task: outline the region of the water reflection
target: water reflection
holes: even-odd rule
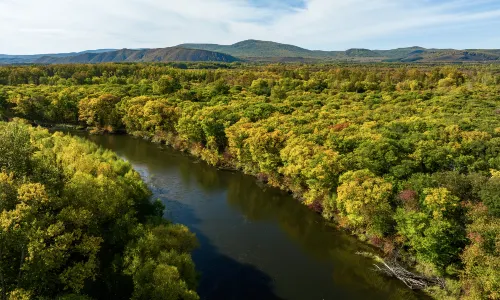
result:
[[[320,217],[281,191],[270,188],[263,188],[257,184],[254,178],[236,172],[220,171],[183,154],[140,140],[125,136],[89,136],[91,140],[114,151],[131,162],[153,190],[155,197],[160,198],[167,206],[166,218],[188,225],[197,235],[201,245],[193,254],[193,259],[202,275],[199,288],[202,299],[415,299],[423,297],[406,289],[401,283],[383,277],[373,271],[371,261],[354,253],[358,251],[366,251],[370,248],[347,235],[328,226]]]

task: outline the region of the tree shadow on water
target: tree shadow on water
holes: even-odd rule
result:
[[[224,299],[233,300],[259,299],[260,300],[282,300],[275,294],[273,281],[271,277],[254,266],[249,264],[245,264],[219,252],[217,248],[212,242],[209,236],[203,234],[201,228],[203,228],[202,221],[196,215],[192,208],[185,204],[164,198],[162,200],[167,206],[167,210],[170,205],[175,205],[175,216],[170,216],[170,218],[189,227],[190,230],[196,234],[200,247],[193,252],[192,256],[200,275],[198,290],[201,299],[206,300]]]
[[[198,240],[200,241],[201,247],[193,253],[193,257],[198,269],[201,273],[201,278],[199,282],[198,292],[201,298],[206,300],[225,299],[243,300],[248,299],[276,300],[281,299],[274,292],[273,282],[270,276],[249,264],[241,263],[225,255],[218,253],[215,247],[213,247],[207,237],[197,233]]]

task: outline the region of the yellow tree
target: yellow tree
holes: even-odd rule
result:
[[[484,204],[479,204],[471,207],[468,217],[471,223],[467,228],[467,233],[470,243],[463,252],[462,257],[465,267],[461,275],[461,279],[465,288],[465,299],[500,299],[500,219],[494,217],[488,212],[488,208]]]
[[[347,219],[347,224],[357,230],[365,230],[370,234],[381,236],[387,231],[389,225],[388,220],[392,213],[389,200],[392,193],[392,184],[386,181],[382,178],[376,176],[367,169],[356,171],[350,171],[344,174],[340,178],[340,185],[337,190],[337,205],[341,215]]]
[[[115,131],[121,124],[121,119],[115,106],[120,101],[119,97],[109,94],[105,94],[95,98],[85,98],[80,101],[79,106],[79,120],[85,122],[85,124],[94,128],[111,132]]]

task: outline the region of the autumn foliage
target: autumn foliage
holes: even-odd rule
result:
[[[16,116],[42,123],[69,123],[93,128],[97,131],[123,131],[189,152],[215,166],[237,169],[260,178],[269,184],[291,192],[305,204],[364,239],[374,241],[387,252],[396,251],[417,269],[460,282],[450,297],[468,297],[472,299],[499,299],[498,288],[499,272],[494,268],[499,262],[498,222],[500,207],[500,121],[497,114],[500,107],[500,67],[496,65],[419,65],[379,64],[348,66],[336,65],[247,65],[239,63],[226,65],[188,64],[182,70],[165,64],[121,64],[0,67],[0,112],[6,119]],[[22,170],[27,163],[20,161],[14,166]],[[14,154],[2,151],[7,158]]]

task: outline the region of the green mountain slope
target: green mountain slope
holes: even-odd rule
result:
[[[352,49],[347,49],[349,50],[345,51],[345,55],[349,57],[380,57],[384,56],[374,51],[367,49],[362,49],[354,48]]]
[[[23,55],[14,55],[0,54],[0,64],[26,64],[33,63],[37,60],[45,56],[56,57],[68,57],[75,56],[83,54],[92,53],[103,53],[117,50],[115,49],[98,49],[96,50],[88,50],[80,52],[61,53],[45,54]]]
[[[375,62],[379,61],[422,62],[467,62],[500,61],[500,50],[478,50],[428,49],[417,46],[387,50],[374,50],[358,48],[349,49],[345,51],[328,51],[310,50],[292,45],[282,44],[274,42],[253,40],[247,40],[231,45],[205,44],[182,44],[181,47],[203,50],[215,51],[235,56],[250,61],[273,62],[307,62],[324,61]]]
[[[329,51],[311,50],[292,45],[278,43],[269,41],[247,40],[230,45],[206,44],[182,44],[174,47],[153,49],[127,49],[115,50],[111,49],[91,50],[75,53],[70,53],[26,55],[8,55],[0,54],[0,64],[38,63],[42,64],[65,63],[91,63],[114,62],[174,62],[178,61],[193,62],[232,62],[241,60],[250,62],[287,63],[291,62],[300,63],[329,62],[425,62],[429,63],[442,62],[452,63],[469,62],[500,62],[500,49],[468,49],[464,50],[446,49],[428,49],[416,46],[386,50],[373,50],[361,48],[354,48],[343,51]]]
[[[474,62],[495,61],[500,60],[500,50],[482,50],[478,49],[472,50],[438,49],[428,49],[420,47],[410,47],[408,48],[401,48],[390,50],[373,50],[390,61],[395,61],[412,62],[416,61],[427,62],[465,62],[469,61]]]
[[[239,42],[232,45],[201,44],[183,44],[179,46],[194,49],[207,50],[220,52],[243,58],[256,57],[302,57],[306,58],[317,57],[313,51],[302,48],[296,46],[266,41],[250,40]]]
[[[100,53],[86,53],[69,57],[54,57],[48,56],[42,57],[35,61],[35,63],[46,64],[86,63],[122,62],[166,62],[181,61],[192,62],[199,61],[226,62],[232,62],[240,60],[230,55],[211,51],[191,49],[187,49],[180,47],[172,47],[170,48],[150,49],[136,50],[124,49],[115,51]]]

